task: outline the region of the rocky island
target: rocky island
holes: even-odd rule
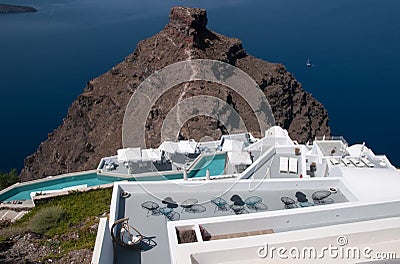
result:
[[[153,73],[173,63],[190,59],[210,59],[223,61],[241,69],[254,79],[269,101],[277,124],[287,129],[292,137],[300,142],[305,142],[318,135],[330,135],[329,118],[324,106],[302,88],[301,84],[280,64],[267,62],[249,55],[244,49],[240,40],[222,35],[207,29],[207,15],[204,9],[175,7],[171,10],[169,23],[157,34],[140,42],[132,54],[128,55],[124,60],[102,75],[88,82],[82,94],[72,103],[62,124],[54,131],[48,134],[47,140],[41,143],[36,152],[25,159],[25,165],[21,173],[21,180],[25,181],[70,172],[95,168],[101,157],[115,155],[118,148],[122,147],[122,125],[125,109],[131,96],[143,80]],[[92,256],[92,248],[88,242],[94,241],[100,215],[106,216],[112,192],[109,190],[94,190],[98,193],[94,196],[89,193],[64,197],[62,203],[65,207],[74,211],[59,211],[59,217],[66,215],[75,217],[78,211],[88,213],[78,221],[64,221],[65,227],[69,227],[65,233],[48,236],[20,229],[12,229],[12,234],[0,236],[0,263],[89,263]],[[257,136],[258,128],[253,125],[255,117],[244,100],[238,94],[219,84],[200,81],[193,81],[175,87],[162,95],[153,107],[146,124],[146,135],[149,146],[157,146],[160,142],[160,131],[162,123],[171,108],[186,98],[202,94],[218,97],[236,109],[248,127],[250,132]],[[217,120],[199,115],[185,123],[180,132],[182,138],[192,138],[197,140],[206,134],[218,138],[227,131]],[[55,199],[43,204],[46,209],[59,206],[59,200]],[[37,218],[31,218],[30,223],[38,223]],[[61,248],[62,243],[70,248]],[[75,250],[76,245],[81,245],[79,249]],[[78,205],[87,205],[86,209]],[[55,228],[60,228],[60,221]]]
[[[4,4],[0,4],[0,14],[15,13],[28,13],[37,12],[37,9],[34,8],[29,6],[11,5]]]
[[[330,135],[330,131],[328,114],[324,106],[303,89],[301,84],[285,68],[282,64],[268,62],[254,57],[246,52],[240,40],[222,35],[207,29],[207,10],[197,8],[173,7],[170,12],[169,23],[157,34],[138,43],[136,49],[121,62],[107,72],[88,82],[82,94],[72,103],[62,124],[53,132],[48,134],[48,139],[40,144],[36,152],[25,159],[25,164],[20,176],[22,181],[42,178],[47,176],[96,168],[98,163],[102,157],[114,155],[118,149],[122,147],[122,126],[125,109],[131,96],[143,80],[156,71],[176,62],[192,59],[209,59],[222,61],[239,68],[255,80],[268,100],[274,115],[276,124],[288,130],[291,137],[299,142],[306,142],[318,135]],[[160,132],[163,121],[170,110],[180,101],[196,95],[207,95],[220,98],[236,109],[253,135],[258,136],[260,131],[256,124],[254,115],[242,97],[226,87],[219,84],[202,81],[193,81],[174,87],[162,95],[153,107],[146,124],[146,136],[148,147],[157,147],[160,143]],[[217,120],[203,116],[198,116],[185,123],[180,132],[181,138],[192,138],[197,140],[206,135],[217,138],[226,132],[224,128]]]

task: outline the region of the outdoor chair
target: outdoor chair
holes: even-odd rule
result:
[[[298,208],[298,204],[297,206],[296,201],[289,197],[281,197],[281,201],[284,203],[284,207],[285,209],[289,209]]]
[[[162,215],[164,215],[165,219],[172,221],[175,221],[180,219],[180,215],[177,211],[176,213],[173,208],[165,207],[163,207],[159,209],[159,210]]]
[[[203,207],[205,206],[198,204],[196,204],[192,206],[187,212],[194,213],[194,214],[198,213],[202,213],[206,211],[206,207]]]
[[[321,205],[325,204],[329,204],[334,203],[334,200],[331,198],[327,198],[333,193],[330,191],[323,190],[321,191],[317,191],[312,194],[312,197],[314,204]]]
[[[238,205],[232,204],[230,207],[232,210],[236,215],[248,213],[249,212],[245,209],[244,205]]]
[[[128,224],[129,218],[124,218],[116,221],[114,223],[111,228],[111,233],[112,239],[114,246],[119,245],[126,248],[141,249],[142,247],[140,242],[142,241],[144,237],[137,229],[133,227]]]
[[[216,197],[216,198],[211,199],[211,203],[212,203],[216,206],[214,212],[215,213],[217,211],[228,211],[230,208],[228,204],[224,199],[220,197]]]
[[[248,198],[244,200],[244,202],[247,208],[251,210],[259,211],[263,211],[268,209],[267,204],[266,206],[263,202],[262,204],[262,198],[257,196],[252,196]]]
[[[189,212],[192,207],[199,202],[197,201],[199,200],[192,198],[186,200],[181,203],[182,211]]]
[[[151,212],[151,215],[160,215],[159,206],[158,204],[152,201],[147,201],[141,204],[142,208],[148,210],[147,215],[148,216]]]

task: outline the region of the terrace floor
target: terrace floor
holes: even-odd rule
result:
[[[8,220],[13,222],[19,219],[24,215],[29,212],[30,209],[34,207],[34,203],[30,200],[26,200],[24,201],[17,201],[20,203],[5,202],[7,203],[1,203],[0,208],[0,220]]]
[[[25,210],[19,211],[18,212],[13,210],[0,210],[0,220],[10,220],[8,221],[14,222],[19,219],[27,213],[29,212]]]
[[[126,183],[120,183],[120,192],[127,191],[130,195],[126,198],[119,197],[118,218],[129,218],[129,224],[139,230],[145,237],[145,242],[140,242],[145,250],[129,250],[121,248],[117,250],[117,263],[125,263],[134,259],[139,263],[170,263],[170,257],[166,221],[225,216],[235,217],[235,215],[278,210],[282,210],[286,206],[281,202],[281,197],[289,197],[296,201],[296,192],[300,191],[308,197],[309,204],[303,202],[303,206],[313,206],[312,194],[319,190],[328,190],[330,186],[317,185],[307,187],[299,185],[297,189],[285,187],[286,189],[279,188],[273,189],[258,186],[253,192],[247,183],[238,183],[225,181],[225,188],[221,188],[218,183],[209,184],[203,183],[184,185],[173,183],[154,184]],[[334,203],[347,202],[346,198],[340,191],[330,196]],[[301,204],[296,202],[298,208],[293,210],[301,210]]]

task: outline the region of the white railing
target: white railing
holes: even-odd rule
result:
[[[347,146],[348,146],[348,143],[343,136],[316,136],[315,139],[317,141],[335,141],[333,140],[339,141],[343,141],[341,142]]]

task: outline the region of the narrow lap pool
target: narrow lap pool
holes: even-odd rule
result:
[[[52,190],[61,190],[65,188],[82,185],[86,184],[89,187],[102,185],[112,183],[116,181],[126,180],[131,181],[158,181],[179,179],[183,179],[183,173],[168,174],[164,175],[158,174],[137,178],[127,178],[107,176],[100,175],[94,172],[89,173],[73,174],[75,175],[49,178],[31,183],[24,183],[0,194],[0,201],[5,202],[10,201],[31,199],[30,194],[32,192],[36,192]],[[204,177],[206,174],[206,170],[209,169],[211,175],[218,175],[223,174],[225,165],[225,154],[219,154],[214,156],[206,156],[201,159],[188,174],[189,178],[198,177]]]
[[[30,199],[30,193],[35,192],[51,190],[59,190],[65,188],[86,184],[89,187],[102,185],[112,183],[112,182],[122,180],[121,178],[115,177],[109,177],[98,175],[95,173],[87,173],[89,174],[84,174],[67,177],[55,177],[52,179],[47,179],[46,181],[42,181],[24,185],[18,186],[0,195],[0,200],[2,201],[25,200]]]

